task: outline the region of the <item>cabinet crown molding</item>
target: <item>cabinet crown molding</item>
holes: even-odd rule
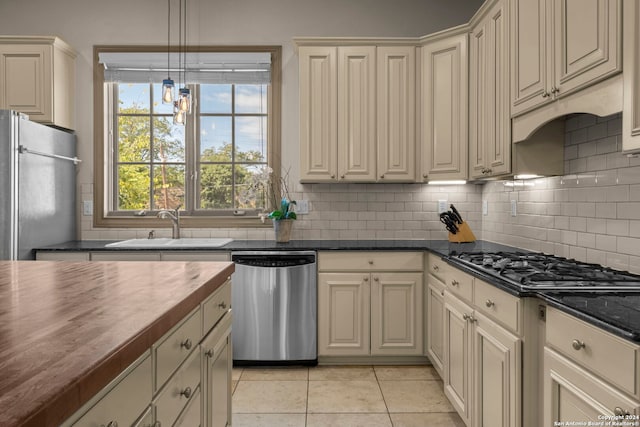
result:
[[[76,50],[63,40],[56,36],[25,36],[3,35],[0,38],[0,44],[50,44],[60,49],[74,58],[76,58],[77,54]]]

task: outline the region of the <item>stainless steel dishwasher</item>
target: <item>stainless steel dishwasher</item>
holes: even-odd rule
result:
[[[232,327],[233,359],[235,365],[317,364],[317,302],[316,253],[312,251],[245,251],[232,252],[231,256],[236,265],[236,269],[232,279],[232,302],[234,315]]]

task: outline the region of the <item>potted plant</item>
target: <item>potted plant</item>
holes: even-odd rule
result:
[[[268,218],[272,220],[276,241],[282,243],[288,242],[290,238],[293,221],[297,219],[296,213],[292,209],[292,205],[296,205],[296,201],[291,199],[288,186],[288,170],[283,173],[280,177],[274,177],[273,171],[270,167],[266,167],[252,177],[253,182],[249,185],[250,196],[255,199],[261,194],[265,201],[265,211],[270,211],[259,215],[263,223]]]

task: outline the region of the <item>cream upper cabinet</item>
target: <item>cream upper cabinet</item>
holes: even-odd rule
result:
[[[75,64],[76,52],[60,38],[40,36],[26,37],[0,36],[0,109],[11,109],[27,114],[31,120],[46,124],[50,124],[73,130],[75,122]]]
[[[376,96],[376,48],[372,46],[345,47],[338,47],[338,167],[339,179],[354,182],[361,181],[372,182],[376,180],[376,108],[375,104]]]
[[[300,124],[300,167],[301,181],[311,181],[315,182],[334,181],[337,177],[337,47],[303,46],[299,49]]]
[[[468,144],[467,121],[468,71],[467,32],[460,34],[455,34],[427,43],[422,49],[421,87],[422,85],[421,110],[421,177],[423,181],[434,180],[467,179],[467,150]]]
[[[415,178],[415,46],[317,46],[299,46],[300,120],[300,144],[301,182],[413,182]]]
[[[415,180],[415,98],[416,84],[415,80],[416,54],[414,46],[386,46],[377,48],[377,136],[378,182],[411,182]]]
[[[623,75],[624,95],[622,121],[623,132],[622,137],[622,150],[629,152],[636,152],[640,151],[640,6],[636,0],[625,0],[624,5],[624,71]]]
[[[591,85],[621,70],[621,0],[512,0],[512,76],[512,98],[511,115],[515,116]]]
[[[473,29],[470,36],[469,135],[469,177],[473,179],[508,174],[511,170],[511,131],[509,85],[509,23],[508,0],[502,0],[493,5]]]

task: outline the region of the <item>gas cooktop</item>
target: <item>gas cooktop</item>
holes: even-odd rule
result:
[[[452,253],[450,257],[471,268],[506,281],[519,287],[523,290],[545,289],[552,290],[611,291],[640,291],[640,276],[627,272],[556,256],[539,253],[505,252],[483,253]]]

